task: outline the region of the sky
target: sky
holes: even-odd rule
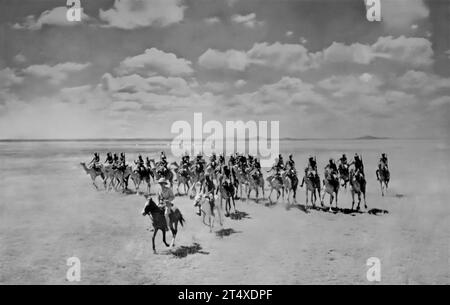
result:
[[[203,121],[279,121],[280,137],[309,138],[356,137],[365,135],[399,137],[447,137],[450,129],[450,0],[381,0],[381,22],[369,22],[366,18],[365,0],[80,0],[83,11],[81,22],[66,21],[66,0],[0,0],[0,139],[111,138],[171,138],[171,125],[179,119],[193,123],[194,113],[203,113]]]

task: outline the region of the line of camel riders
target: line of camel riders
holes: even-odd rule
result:
[[[197,181],[201,184],[199,193],[201,193],[212,198],[218,190],[214,183],[210,173],[213,173],[215,177],[222,175],[221,183],[225,189],[232,187],[236,178],[236,173],[235,169],[253,177],[262,177],[261,167],[259,159],[249,154],[247,156],[237,153],[230,156],[227,164],[224,156],[213,153],[209,159],[209,163],[207,163],[202,154],[198,154],[194,160],[186,153],[182,158],[177,172],[182,176],[189,180],[190,173],[198,176],[202,175],[203,179]],[[325,178],[331,185],[336,184],[339,186],[339,178],[336,177],[348,176],[350,166],[354,167],[355,176],[364,178],[364,166],[362,158],[356,153],[353,160],[349,163],[344,153],[339,160],[339,166],[331,157],[325,168]],[[161,151],[160,161],[156,163],[156,171],[159,177],[158,183],[161,187],[158,193],[159,205],[164,208],[167,221],[173,199],[175,198],[171,187],[168,187],[167,175],[170,171],[165,153]],[[282,175],[286,175],[293,181],[297,181],[297,173],[294,160],[293,155],[289,155],[288,159],[285,163],[281,154],[280,154],[271,168],[268,172],[274,172],[266,179],[270,182],[274,179],[278,180],[280,184],[283,184]],[[317,162],[315,157],[310,156],[304,171],[304,176],[302,180],[301,188],[305,182],[305,179],[309,179],[320,188],[320,180],[317,168]],[[125,153],[121,153],[119,158],[117,154],[107,153],[104,165],[111,165],[114,169],[125,171],[127,166]],[[145,161],[140,154],[135,162],[134,170],[138,173],[154,175],[150,170],[152,160],[147,157]],[[377,179],[380,180],[380,173],[382,170],[389,175],[387,155],[382,152],[376,172]],[[94,157],[89,164],[90,168],[101,170],[101,163],[99,153],[94,153]]]

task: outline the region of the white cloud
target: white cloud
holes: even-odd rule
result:
[[[184,17],[184,11],[186,7],[182,5],[182,0],[115,0],[113,7],[107,10],[100,10],[99,16],[101,20],[105,22],[107,26],[119,28],[126,30],[155,25],[163,27],[180,22]]]
[[[241,51],[233,50],[228,50],[224,52],[217,50],[212,49],[208,49],[199,57],[198,62],[203,67],[210,69],[219,69],[223,68],[240,71],[244,71],[250,63],[245,52]]]
[[[369,65],[377,59],[388,60],[412,67],[429,67],[433,62],[433,52],[430,41],[424,38],[410,37],[401,36],[397,38],[389,37],[380,37],[374,44],[370,45],[356,43],[349,45],[337,42],[333,42],[330,46],[321,51],[314,53],[309,52],[302,44],[284,44],[277,42],[270,44],[266,42],[254,44],[252,48],[247,51],[233,50],[222,51],[209,49],[199,57],[199,64],[210,69],[227,69],[243,71],[249,66],[253,64],[271,67],[291,73],[305,71],[312,68],[317,68],[326,63],[355,63],[363,65]]]
[[[9,68],[5,68],[5,69],[0,70],[0,89],[6,89],[13,85],[16,85],[22,83],[23,79],[23,77],[21,77],[17,76],[15,71]]]
[[[237,80],[234,84],[235,87],[240,88],[246,85],[248,83],[244,80],[241,79]]]
[[[67,7],[56,7],[55,9],[49,10],[44,11],[37,19],[33,16],[28,16],[23,23],[17,23],[13,25],[13,29],[17,29],[38,30],[42,28],[42,27],[46,25],[63,26],[74,26],[78,25],[83,22],[72,22],[68,21],[66,15],[67,11]],[[83,21],[88,20],[89,18],[83,11],[81,17]]]
[[[86,68],[91,65],[88,63],[82,63],[84,64],[78,63],[68,62],[66,63],[57,64],[53,66],[45,65],[32,65],[24,69],[23,72],[28,75],[36,77],[49,79],[50,83],[55,84],[59,84],[67,78],[69,72],[73,72],[80,71]]]
[[[352,75],[336,76],[332,76],[321,81],[317,84],[321,87],[332,92],[332,96],[337,97],[344,97],[353,94],[373,94],[378,92],[378,89],[382,83],[378,78],[371,74],[367,73],[364,73],[358,76]]]
[[[255,13],[251,13],[247,15],[242,15],[236,14],[231,16],[231,21],[238,24],[241,24],[250,28],[255,28],[253,27],[261,25],[264,23],[261,21],[257,21],[256,19],[256,15]]]
[[[220,19],[218,17],[214,16],[214,17],[205,18],[204,20],[207,24],[211,25],[220,23]]]
[[[102,87],[109,92],[122,92],[126,93],[149,92],[160,94],[167,94],[177,96],[189,96],[192,92],[190,85],[182,78],[178,77],[173,77],[153,76],[146,78],[144,78],[139,75],[135,74],[119,77],[114,77],[108,73],[102,76]]]
[[[386,26],[388,29],[395,30],[406,30],[417,21],[429,17],[429,10],[427,6],[423,0],[382,0],[381,3],[381,8],[382,24]]]
[[[401,89],[406,90],[415,90],[422,94],[427,94],[434,93],[441,89],[450,89],[450,78],[443,78],[437,75],[436,75],[421,71],[411,70],[408,71],[397,79],[396,78],[396,83]]]
[[[191,66],[191,62],[182,58],[178,58],[175,54],[164,52],[155,48],[145,50],[143,54],[131,57],[128,57],[122,61],[117,69],[117,73],[121,75],[133,73],[138,73],[146,75],[154,75],[159,72],[163,74],[172,76],[181,75],[188,75],[194,72]]]

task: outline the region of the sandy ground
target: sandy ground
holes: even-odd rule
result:
[[[351,151],[355,145],[363,146],[369,186],[367,195],[369,210],[388,212],[375,215],[368,213],[332,213],[319,210],[304,210],[304,189],[298,189],[298,204],[288,207],[281,199],[277,204],[268,205],[266,200],[257,203],[253,200],[237,201],[237,209],[242,217],[238,219],[226,218],[222,228],[217,224],[212,234],[195,213],[191,202],[187,197],[177,197],[175,203],[187,220],[186,225],[180,229],[175,249],[171,251],[162,244],[160,232],[156,238],[158,254],[152,254],[150,219],[139,214],[145,202],[143,196],[95,190],[78,164],[88,158],[87,149],[70,156],[67,152],[55,154],[56,148],[32,158],[22,151],[34,151],[34,147],[1,147],[0,210],[0,284],[66,284],[67,258],[75,256],[81,260],[81,284],[369,284],[366,278],[366,259],[377,256],[381,261],[382,284],[450,284],[449,252],[450,230],[449,186],[450,178],[449,146],[444,143],[405,143],[391,142],[383,145],[388,148],[392,174],[392,184],[386,197],[382,198],[373,173],[381,143],[346,144],[330,143],[291,143],[282,148],[288,151],[294,146],[308,146],[295,149],[297,164],[303,164],[309,150],[318,155],[323,164],[329,155],[338,156],[338,151],[346,150]],[[340,190],[339,207],[351,208],[350,192]]]

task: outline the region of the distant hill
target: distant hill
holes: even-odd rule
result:
[[[355,138],[353,139],[357,140],[375,140],[384,139],[388,139],[388,137],[377,137],[369,135],[364,136]]]

